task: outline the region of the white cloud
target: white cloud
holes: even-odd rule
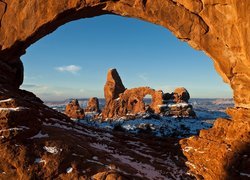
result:
[[[73,65],[70,65],[66,66],[56,67],[55,69],[60,72],[69,72],[74,74],[81,70],[81,67],[79,66]]]

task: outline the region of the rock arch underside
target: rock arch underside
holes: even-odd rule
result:
[[[44,36],[52,32],[62,25],[70,21],[82,18],[87,18],[105,14],[113,14],[141,19],[167,28],[178,38],[186,42],[194,48],[205,52],[213,61],[216,69],[226,83],[230,85],[233,90],[235,107],[227,110],[232,119],[217,119],[213,127],[208,130],[203,130],[196,136],[181,140],[180,144],[188,161],[187,165],[190,170],[197,178],[214,179],[228,179],[236,177],[247,178],[250,173],[249,163],[250,119],[250,1],[228,0],[59,0],[0,0],[0,118],[1,133],[0,156],[0,178],[32,179],[36,177],[52,179],[85,178],[84,174],[89,174],[95,178],[117,178],[121,177],[122,172],[115,173],[115,168],[109,167],[110,169],[98,174],[104,166],[86,161],[93,151],[101,155],[106,146],[106,153],[110,152],[106,144],[112,148],[120,148],[128,153],[134,147],[130,144],[126,146],[125,140],[134,138],[125,134],[122,138],[119,134],[108,138],[113,139],[112,143],[108,141],[104,132],[74,124],[64,115],[56,112],[43,105],[42,101],[30,92],[18,89],[23,81],[23,67],[20,57],[29,46]],[[134,170],[117,162],[116,166],[122,169],[126,169],[133,174]],[[39,133],[52,138],[44,139],[30,138]],[[171,150],[162,142],[165,149],[161,148],[157,151]],[[117,161],[114,156],[109,156],[110,160]],[[102,140],[103,144],[96,143],[97,139]],[[164,166],[161,171],[170,167]],[[127,179],[132,179],[127,174]],[[69,159],[73,160],[69,165]],[[43,153],[46,149],[48,153]]]

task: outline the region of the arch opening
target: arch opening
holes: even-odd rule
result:
[[[180,39],[188,42],[193,48],[202,50],[214,61],[216,69],[226,83],[230,84],[234,92],[235,108],[228,109],[227,113],[232,116],[231,120],[220,118],[212,129],[202,132],[195,138],[183,139],[180,143],[182,147],[182,151],[188,159],[186,163],[193,173],[206,179],[225,179],[230,176],[239,179],[243,176],[250,176],[244,163],[250,161],[241,152],[245,153],[245,149],[249,149],[249,112],[250,104],[249,81],[250,77],[249,48],[249,33],[246,26],[250,20],[248,10],[250,2],[230,2],[226,4],[219,1],[216,5],[212,2],[193,1],[188,2],[180,0],[172,1],[173,0],[136,1],[132,0],[104,1],[95,0],[91,1],[57,1],[53,0],[46,4],[36,1],[6,1],[0,1],[0,81],[1,111],[8,111],[0,114],[4,120],[0,128],[10,132],[11,127],[15,129],[15,133],[4,133],[6,142],[13,139],[19,142],[20,149],[24,149],[28,154],[22,153],[18,154],[25,162],[34,164],[32,157],[43,154],[42,150],[51,150],[46,146],[40,147],[44,142],[48,145],[52,142],[53,147],[65,147],[65,141],[71,151],[80,152],[75,146],[76,142],[83,145],[76,134],[76,129],[92,140],[88,147],[94,152],[98,149],[107,153],[108,149],[98,143],[95,139],[88,135],[89,132],[97,133],[99,137],[109,137],[90,128],[88,134],[82,126],[74,127],[66,117],[45,107],[40,100],[31,93],[19,89],[23,79],[23,68],[20,57],[30,45],[65,23],[74,20],[108,13],[137,18],[160,25],[169,29]],[[37,154],[29,154],[33,151],[24,141],[42,132],[47,132],[58,141],[32,140],[38,145]],[[73,158],[78,165],[66,169],[67,173],[80,172],[73,177],[83,176],[84,165],[72,156],[72,153],[65,149],[63,154],[67,157],[59,156],[71,163]],[[2,163],[18,169],[17,164],[22,166],[18,158],[14,159],[11,157],[16,157],[16,147],[8,146],[8,152],[9,160],[5,162],[4,157]],[[46,177],[59,176],[63,178],[67,176],[57,174],[64,171],[59,163],[55,163],[55,171]],[[64,135],[64,143],[61,138],[56,137],[54,132],[50,131],[48,126],[59,133]],[[201,159],[198,149],[202,151],[202,157],[208,160],[213,159],[216,163],[210,164]],[[67,136],[68,130],[62,129],[67,125],[72,130],[71,137]],[[151,168],[139,173],[150,176]],[[162,173],[170,164],[166,164],[157,171]],[[28,173],[21,174],[13,172],[16,176],[29,177]],[[123,150],[131,151],[121,144],[120,151],[126,154]],[[91,178],[96,173],[96,169],[88,174]],[[123,153],[118,153],[116,157],[124,160],[125,156],[118,156]],[[151,145],[147,141],[140,140],[149,146],[144,146],[145,149]],[[150,130],[152,126],[146,126],[146,133]],[[153,178],[160,179],[163,177],[158,174]],[[161,141],[157,141],[153,149],[158,146]],[[107,177],[111,174],[104,172],[103,176]],[[28,166],[25,164],[18,173]],[[233,167],[232,173],[227,171]],[[216,151],[219,145],[221,151]],[[133,164],[133,167],[138,167],[138,164]],[[74,138],[74,145],[70,144]],[[172,152],[173,157],[178,154]],[[120,142],[118,137],[115,142]],[[180,178],[186,179],[185,175]],[[49,156],[47,162],[51,161]],[[235,167],[235,156],[237,163]],[[94,160],[99,159],[94,156]],[[85,139],[81,139],[86,143]],[[1,168],[0,172],[4,172]]]
[[[156,92],[153,89],[137,90],[128,94],[128,100],[121,103],[123,108],[127,106],[129,108],[117,110],[118,114],[128,114],[128,118],[136,118],[141,117],[135,114],[148,112],[153,113],[159,113],[163,109],[161,115],[180,117],[195,116],[192,110],[192,105],[198,112],[198,118],[201,114],[201,121],[210,119],[212,123],[218,117],[228,117],[225,113],[214,110],[213,116],[209,117],[208,111],[203,103],[199,98],[207,97],[208,92],[218,86],[215,84],[209,84],[214,87],[209,87],[208,82],[212,82],[208,77],[206,81],[202,79],[212,74],[215,79],[217,76],[214,72],[212,73],[204,67],[212,65],[209,59],[201,53],[192,50],[182,42],[177,40],[162,28],[140,21],[114,16],[107,15],[95,18],[79,20],[66,25],[61,28],[53,34],[41,40],[37,47],[31,47],[31,51],[35,51],[34,56],[30,55],[28,49],[27,56],[22,57],[27,71],[25,82],[22,87],[32,91],[38,91],[38,96],[42,98],[46,103],[56,109],[64,110],[65,103],[73,98],[78,98],[82,109],[87,109],[87,100],[91,97],[96,97],[100,98],[100,110],[104,109],[105,103],[103,100],[103,87],[106,80],[105,77],[106,71],[111,67],[117,67],[124,73],[121,78],[129,89],[141,86],[148,86],[164,91],[162,97],[165,105],[155,98],[154,102],[152,95]],[[179,86],[186,86],[193,98],[190,102],[191,107],[180,107],[176,108],[170,104],[174,102],[174,97],[172,91]],[[200,129],[211,127],[211,123],[203,122],[204,126],[201,125],[198,129],[190,134],[197,134]],[[190,72],[187,68],[191,64],[200,66],[199,70]],[[44,64],[44,58],[49,62],[50,69],[45,74],[43,68],[47,68],[49,64]],[[186,55],[176,56],[181,49],[184,44],[183,51]],[[86,118],[90,119],[97,115],[88,112]],[[150,115],[146,115],[145,118],[150,119],[154,118],[159,119],[158,116]],[[110,26],[116,22],[118,27],[110,31]],[[197,84],[190,85],[194,81],[191,77],[196,78]],[[31,69],[32,63],[37,64],[37,68]],[[208,103],[213,104],[216,99],[210,99]],[[184,62],[188,55],[190,55],[189,62]],[[68,36],[66,35],[74,31],[75,35]],[[173,45],[165,44],[166,41],[171,41]],[[212,96],[220,93],[212,93],[210,98],[217,98]],[[189,135],[186,130],[182,137]],[[133,67],[127,68],[128,64],[133,64]],[[221,84],[219,77],[216,83]],[[168,59],[176,60],[168,63]],[[168,46],[177,46],[177,48],[171,48]],[[206,93],[200,96],[205,89]],[[223,111],[225,111],[226,106],[223,106]],[[166,35],[165,40],[161,37]],[[195,59],[197,56],[201,61]],[[150,39],[150,32],[153,36]],[[159,49],[159,45],[164,46]],[[38,51],[43,51],[42,55]],[[148,92],[152,93],[148,97]],[[201,85],[202,88],[196,88]],[[221,93],[222,96],[227,93]],[[102,33],[106,35],[104,38]],[[155,33],[159,33],[158,37]],[[56,59],[60,59],[59,63]],[[181,67],[178,63],[182,63]],[[203,112],[205,108],[207,112]],[[177,66],[178,70],[174,67]]]

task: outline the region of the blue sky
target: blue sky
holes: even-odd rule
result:
[[[229,86],[223,82],[221,78],[215,71],[212,60],[205,56],[203,52],[194,50],[186,43],[179,40],[166,29],[162,27],[136,19],[127,18],[111,15],[106,15],[88,19],[83,19],[71,22],[62,26],[55,31],[40,40],[27,49],[27,53],[21,57],[25,68],[25,76],[24,83],[21,88],[31,91],[44,100],[63,100],[67,98],[103,97],[103,87],[105,83],[107,70],[113,67],[117,69],[121,77],[126,88],[130,88],[142,86],[149,86],[155,89],[161,89],[165,92],[171,92],[177,87],[182,86],[189,90],[192,98],[227,98],[232,97],[232,92]]]

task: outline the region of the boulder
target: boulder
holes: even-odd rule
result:
[[[85,112],[95,112],[99,113],[100,112],[99,105],[99,101],[97,97],[93,97],[89,99],[87,105],[86,109],[85,107]]]
[[[176,88],[174,91],[173,96],[174,99],[172,100],[176,103],[184,103],[182,102],[188,103],[188,101],[190,98],[190,96],[187,90],[183,87],[178,87],[180,88]]]
[[[75,100],[70,101],[70,103],[66,105],[65,114],[69,117],[73,119],[84,119],[85,116],[84,109],[81,108],[77,99],[73,99]]]

